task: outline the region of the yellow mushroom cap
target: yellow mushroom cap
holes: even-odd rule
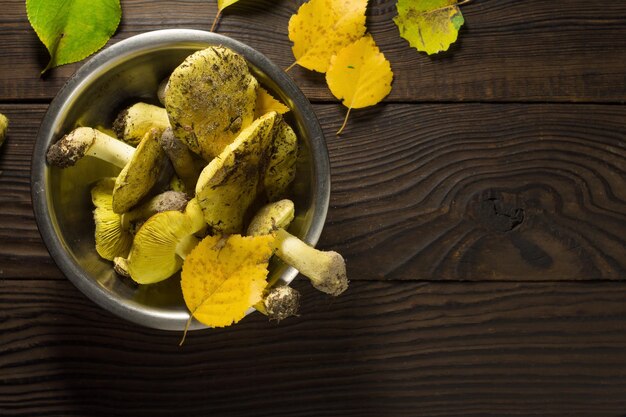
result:
[[[113,212],[112,207],[112,192],[115,181],[115,178],[104,178],[97,183],[91,190],[92,203],[96,206],[94,211],[95,229],[95,242],[96,250],[101,257],[108,260],[112,260],[116,257],[127,257],[133,240],[131,234],[122,228],[121,216]]]
[[[275,201],[288,195],[288,190],[296,175],[296,165],[298,153],[298,143],[296,134],[281,116],[275,123],[273,128],[271,146],[269,152],[269,160],[264,175],[264,183],[265,193],[269,201]]]
[[[258,87],[258,82],[251,73],[244,58],[230,49],[220,46],[212,46],[206,49],[198,51],[186,58],[184,62],[174,70],[169,79],[164,94],[164,102],[176,137],[185,142],[190,149],[208,161],[220,154],[224,147],[235,139],[241,130],[246,127],[253,121]]]
[[[169,127],[169,119],[165,108],[160,107],[145,103],[139,102],[123,110],[114,121],[113,128],[118,138],[131,145],[135,146],[141,141],[147,132],[154,128],[162,131]]]
[[[206,222],[217,232],[226,233],[242,233],[244,219],[247,211],[262,190],[261,182],[264,168],[267,159],[272,127],[277,114],[270,112],[256,120],[248,127],[242,131],[235,141],[227,146],[221,154],[210,162],[201,173],[196,186],[196,196],[203,210]]]
[[[139,144],[128,163],[123,168],[116,180],[113,192],[113,210],[117,213],[123,213],[129,210],[148,194],[159,178],[159,174],[161,170],[165,169],[169,162],[168,158],[158,142],[161,132],[157,129],[151,129],[144,137]]]
[[[181,268],[183,260],[181,256],[188,252],[184,245],[197,243],[193,235],[201,230],[205,226],[202,211],[194,198],[187,205],[185,212],[173,211],[167,211],[155,214],[144,223],[136,234],[128,259],[128,272],[133,280],[141,284],[149,284],[159,282],[166,279],[177,272]]]

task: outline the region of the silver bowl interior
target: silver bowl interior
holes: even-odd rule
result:
[[[316,243],[322,231],[329,202],[330,182],[328,155],[322,131],[310,104],[289,76],[257,51],[233,39],[204,31],[175,29],[150,32],[124,40],[100,52],[77,71],[52,102],[42,122],[35,146],[32,165],[32,193],[35,216],[43,239],[51,255],[64,274],[87,296],[101,306],[125,319],[150,327],[169,330],[182,330],[189,317],[180,289],[179,274],[159,284],[139,286],[114,274],[111,263],[100,258],[95,251],[90,189],[94,182],[105,176],[116,176],[119,170],[88,156],[73,167],[63,170],[47,166],[44,155],[50,145],[76,126],[110,127],[117,113],[126,106],[138,101],[158,104],[156,93],[158,85],[190,54],[209,45],[223,45],[236,51],[246,58],[253,73],[264,87],[291,108],[286,119],[298,134],[300,149],[296,180],[293,186],[293,199],[296,205],[296,218],[290,228],[291,232],[311,244]],[[277,278],[289,284],[297,275],[297,271],[273,261],[269,278]],[[191,329],[204,328],[200,323],[192,322]]]

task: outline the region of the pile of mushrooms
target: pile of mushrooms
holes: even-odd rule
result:
[[[187,256],[203,236],[245,233],[251,236],[273,233],[276,239],[276,255],[284,262],[307,276],[318,290],[336,296],[346,291],[348,284],[344,259],[337,252],[322,252],[306,244],[286,231],[295,214],[293,202],[287,199],[296,171],[298,140],[296,134],[282,116],[274,111],[265,112],[257,106],[257,96],[263,91],[242,57],[228,48],[215,46],[197,52],[188,57],[159,88],[158,96],[164,107],[143,103],[136,103],[119,114],[112,126],[117,138],[93,127],[78,127],[52,145],[47,152],[47,163],[58,168],[68,168],[84,157],[99,158],[122,169],[117,178],[103,178],[94,185],[91,194],[94,210],[96,250],[101,257],[112,262],[117,273],[144,285],[160,282],[176,274]],[[294,289],[274,284],[257,308],[273,319],[280,320],[297,313],[300,296]],[[251,211],[263,205],[251,219]]]

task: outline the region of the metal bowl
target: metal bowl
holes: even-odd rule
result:
[[[186,57],[195,51],[211,45],[221,45],[231,48],[246,58],[252,72],[263,86],[291,108],[286,118],[298,135],[301,152],[299,156],[293,199],[296,204],[296,218],[290,228],[291,232],[311,244],[317,243],[325,221],[329,201],[330,183],[328,155],[322,131],[309,102],[290,77],[261,53],[244,44],[222,35],[196,30],[173,29],[150,32],[121,41],[94,56],[71,77],[52,102],[42,122],[37,138],[32,161],[32,197],[36,220],[43,239],[52,257],[64,274],[91,300],[120,317],[148,327],[170,330],[182,330],[189,317],[181,292],[178,275],[161,283],[139,286],[116,275],[110,262],[101,259],[95,251],[94,234],[90,189],[94,182],[103,177],[116,175],[120,170],[88,156],[73,167],[62,170],[47,165],[45,155],[50,145],[76,126],[111,126],[116,114],[126,106],[140,100],[157,104],[157,87]],[[298,273],[293,269],[276,263],[271,266],[271,275],[287,283],[291,282]],[[193,322],[191,328],[204,328],[200,323]]]

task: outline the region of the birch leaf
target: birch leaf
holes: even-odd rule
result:
[[[465,20],[458,6],[463,3],[456,0],[398,0],[397,5],[398,15],[393,19],[400,31],[400,36],[409,41],[411,46],[430,55],[447,50],[451,44],[457,40],[458,32]]]
[[[119,0],[72,0],[60,1],[38,0],[26,0],[26,8],[29,21],[39,38],[49,51],[51,58],[43,73],[51,68],[81,60],[101,49],[115,32],[121,19],[121,8]]]
[[[193,317],[208,326],[215,327],[224,327],[238,322],[244,317],[247,310],[262,299],[263,292],[267,285],[268,263],[274,249],[274,237],[271,235],[248,237],[237,235],[231,235],[227,237],[217,236],[208,236],[197,245],[185,259],[181,275],[181,284],[184,300]]]
[[[389,61],[385,57],[379,50],[370,34],[344,48],[332,57],[326,77],[327,84],[335,97],[342,100],[342,104],[349,108],[343,125],[337,134],[340,134],[344,127],[351,109],[361,108],[374,105],[381,101],[391,90],[393,75]]]
[[[310,0],[299,8],[297,14],[293,15],[289,22],[289,39],[294,43],[292,50],[296,59],[295,63],[308,69],[324,73],[328,68],[331,56],[336,53],[342,48],[362,37],[366,30],[365,21],[365,15],[367,0]]]
[[[219,0],[217,1],[218,7],[218,9],[220,12],[225,8],[239,1],[240,0]]]

